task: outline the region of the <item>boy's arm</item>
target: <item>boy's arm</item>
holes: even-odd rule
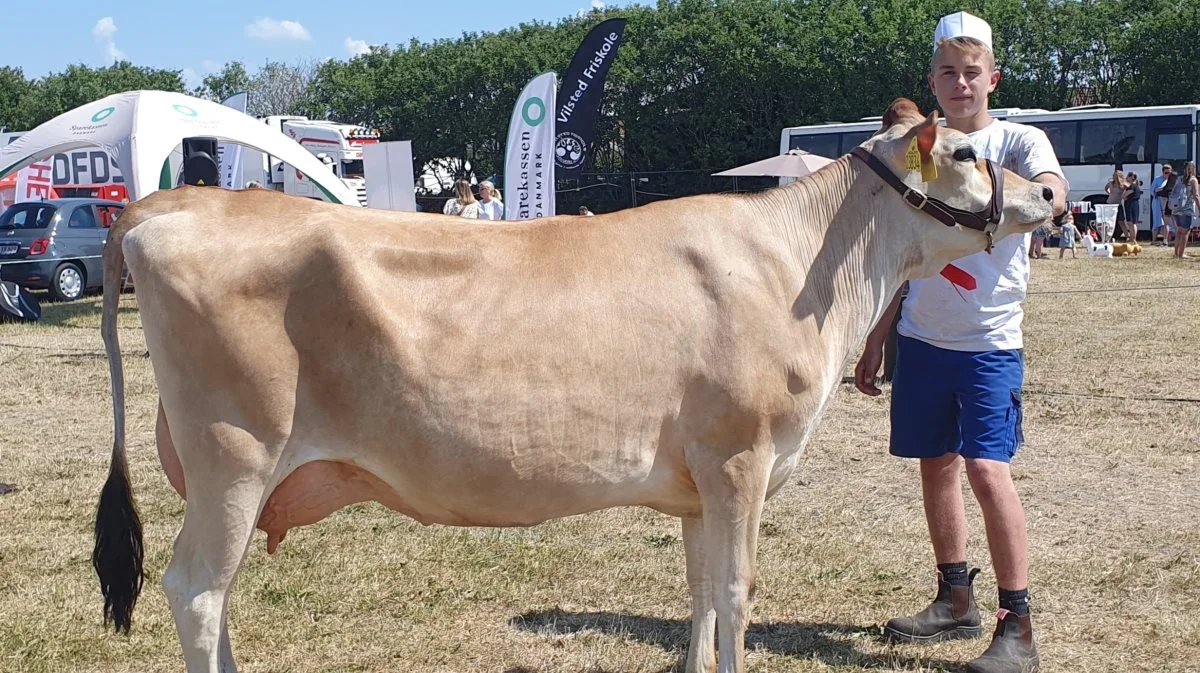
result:
[[[855,368],[855,385],[860,392],[872,396],[880,395],[882,391],[874,384],[883,361],[883,351],[885,342],[894,322],[902,301],[903,290],[897,292],[868,336],[864,345],[864,350]]]

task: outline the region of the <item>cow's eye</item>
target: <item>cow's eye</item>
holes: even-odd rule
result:
[[[958,149],[954,152],[953,157],[956,161],[965,162],[973,162],[977,160],[977,156],[973,148],[964,147]]]

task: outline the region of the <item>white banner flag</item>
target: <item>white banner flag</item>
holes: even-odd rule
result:
[[[53,188],[53,158],[47,158],[29,165],[18,172],[14,199],[14,203],[43,200],[51,198],[51,192]]]
[[[218,147],[218,161],[221,186],[230,189],[243,189],[243,176],[242,165],[244,148],[240,145],[221,143]],[[245,91],[232,95],[221,104],[244,113],[246,111],[248,95]]]
[[[547,72],[532,79],[521,92],[513,111],[508,132],[504,176],[505,216],[509,221],[555,216],[555,121],[557,77],[555,72]]]

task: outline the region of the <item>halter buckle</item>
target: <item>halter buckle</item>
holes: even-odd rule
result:
[[[906,203],[915,209],[920,210],[924,209],[929,200],[928,195],[921,191],[911,188],[907,188],[903,195],[903,198]],[[915,194],[920,197],[920,202],[915,202],[910,199],[910,195]]]

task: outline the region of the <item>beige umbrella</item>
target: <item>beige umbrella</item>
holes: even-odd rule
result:
[[[828,158],[805,151],[796,149],[786,153],[713,174],[715,176],[724,176],[743,177],[752,176],[785,177],[799,178],[807,175],[834,161]]]

